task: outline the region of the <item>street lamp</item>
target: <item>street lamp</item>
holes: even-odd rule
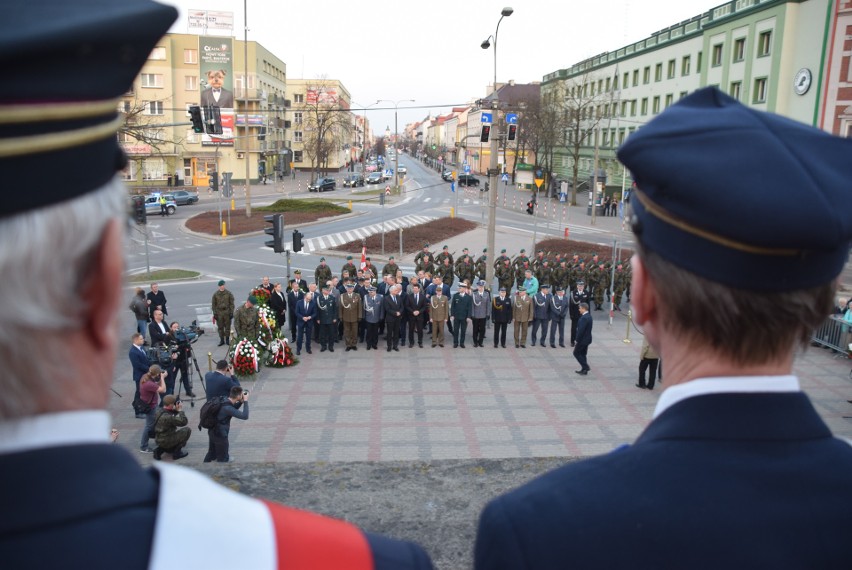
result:
[[[364,131],[363,133],[362,156],[361,164],[362,168],[362,175],[364,174],[365,158],[366,149],[367,143],[367,132],[366,113],[369,108],[377,104],[377,102],[367,106],[359,105],[359,106],[363,107],[363,127]],[[353,101],[353,105],[354,104],[358,105],[358,103]]]
[[[492,126],[490,137],[489,189],[489,206],[487,232],[487,247],[492,257],[496,254],[495,246],[496,216],[498,175],[497,162],[499,130],[492,128],[496,125],[499,129],[499,123]],[[512,7],[504,7],[493,36],[489,36],[481,45],[481,49],[488,49],[491,45],[490,41],[493,37],[494,65],[493,97],[492,104],[495,119],[498,100],[496,93],[497,71],[497,40],[500,24],[503,18],[512,15],[513,11]],[[486,266],[486,281],[489,287],[493,287],[494,273],[493,263],[488,262]]]
[[[405,99],[396,101],[386,100],[377,100],[376,104],[383,102],[391,103],[394,104],[395,112],[394,157],[394,171],[395,189],[399,189],[398,157],[398,153],[395,147],[398,137],[398,122],[397,118],[398,114],[398,105],[402,102],[415,102],[415,99]]]

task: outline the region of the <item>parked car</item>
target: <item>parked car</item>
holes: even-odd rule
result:
[[[159,194],[153,194],[145,197],[145,203],[146,213],[149,215],[156,215],[161,213],[161,207],[159,202],[160,196]],[[167,196],[167,214],[171,215],[175,213],[177,208],[175,201]]]
[[[343,187],[350,187],[365,186],[365,181],[364,176],[360,174],[350,174],[345,178],[343,183]]]
[[[199,201],[199,196],[197,191],[178,190],[166,195],[167,199],[171,197],[177,205],[191,205]]]
[[[453,179],[453,175],[451,170],[444,170],[441,175],[441,176],[444,181],[451,182]]]
[[[329,178],[319,178],[313,183],[308,186],[309,192],[322,192],[326,190],[334,190],[336,186],[336,182],[333,178]]]
[[[407,172],[407,168],[405,165],[401,164],[399,164],[397,169],[399,174],[406,174]]]
[[[383,174],[380,172],[373,172],[368,175],[366,182],[368,184],[381,184],[384,180]]]
[[[467,174],[462,174],[458,176],[458,186],[471,186],[478,187],[480,182],[475,176]]]

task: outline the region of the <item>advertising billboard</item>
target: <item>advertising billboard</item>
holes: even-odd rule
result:
[[[220,107],[223,130],[223,135],[202,135],[202,146],[218,145],[225,146],[233,146],[233,131],[235,123],[234,112],[235,102],[233,80],[233,38],[228,38],[208,36],[199,36],[200,106],[213,106]]]

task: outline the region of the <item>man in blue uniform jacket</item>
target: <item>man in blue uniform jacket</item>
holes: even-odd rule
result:
[[[635,320],[666,363],[666,386],[649,425],[633,445],[600,457],[568,464],[490,502],[481,515],[475,549],[477,570],[545,568],[849,568],[852,530],[852,445],[831,434],[792,374],[793,358],[831,309],[837,277],[846,262],[852,240],[852,208],[838,206],[849,203],[852,174],[852,139],[842,139],[779,116],[750,109],[712,87],[690,94],[630,137],[617,154],[636,180],[627,217],[636,237],[631,298]]]
[[[175,9],[146,0],[9,0],[0,23],[0,125],[0,180],[18,190],[0,200],[0,275],[0,356],[5,364],[0,383],[0,487],[4,488],[0,535],[0,566],[18,570],[84,566],[89,569],[230,568],[431,568],[427,555],[416,545],[366,533],[351,524],[241,495],[221,486],[194,470],[157,462],[153,468],[142,468],[126,449],[109,442],[111,420],[107,411],[118,343],[124,267],[123,237],[127,232],[128,193],[118,174],[127,164],[115,134],[125,119],[116,112],[124,95],[133,89],[134,79],[178,14]],[[240,528],[240,547],[220,548],[210,543],[210,536],[231,536]],[[62,173],[62,184],[34,175],[47,165]],[[32,283],[40,283],[41,294],[33,295]]]

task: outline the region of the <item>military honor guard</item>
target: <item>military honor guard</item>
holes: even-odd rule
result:
[[[319,264],[316,268],[314,273],[315,283],[319,286],[323,285],[332,279],[332,273],[331,268],[327,265],[325,257],[321,257]]]
[[[557,287],[555,295],[551,296],[550,303],[550,317],[551,321],[550,332],[550,347],[557,348],[555,343],[557,332],[559,337],[559,346],[565,348],[564,338],[565,326],[565,321],[568,317],[569,307],[569,298],[565,296],[565,290],[561,287]]]
[[[532,346],[536,346],[536,340],[540,337],[540,346],[544,348],[547,338],[548,326],[550,322],[550,301],[552,297],[550,293],[550,285],[546,283],[541,285],[539,292],[532,296],[533,312],[533,317],[532,332],[531,336]]]
[[[216,324],[219,336],[219,347],[230,343],[231,322],[235,311],[235,300],[233,295],[230,291],[226,289],[226,284],[224,280],[218,281],[218,289],[213,294],[211,302],[211,307]]]
[[[474,347],[483,347],[487,320],[491,315],[491,293],[485,289],[486,282],[483,280],[477,281],[477,287],[471,292],[472,309],[473,339]]]
[[[494,348],[498,348],[498,343],[502,348],[506,348],[506,335],[508,323],[511,323],[513,312],[513,305],[508,296],[508,292],[506,287],[500,286],[499,293],[492,301],[492,309],[491,313],[494,326]]]
[[[257,306],[258,302],[254,296],[249,296],[244,304],[235,311],[234,316],[234,329],[238,341],[244,338],[252,341],[256,341],[259,335],[259,322]]]
[[[339,303],[339,317],[343,324],[344,330],[343,332],[346,351],[357,350],[358,338],[358,324],[362,317],[362,299],[360,295],[355,292],[355,285],[351,282],[346,282],[344,286],[345,292],[340,296]]]
[[[382,270],[382,279],[388,275],[395,276],[399,270],[399,266],[395,262],[395,258],[391,255],[387,264],[385,264]]]
[[[440,285],[434,289],[434,293],[429,297],[429,316],[432,327],[432,347],[438,346],[443,347],[444,337],[444,325],[447,321],[449,316],[449,304],[443,288]]]

